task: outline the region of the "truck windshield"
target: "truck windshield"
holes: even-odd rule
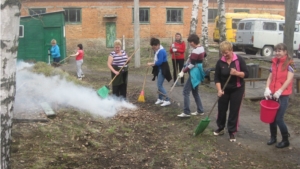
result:
[[[242,19],[233,19],[232,22],[232,29],[237,29],[238,22]]]

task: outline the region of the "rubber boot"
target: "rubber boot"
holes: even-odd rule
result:
[[[277,140],[276,136],[271,136],[269,142],[268,140],[267,145],[271,145],[277,142]]]
[[[274,129],[273,127],[272,130],[270,125],[270,131],[271,135],[270,139],[267,143],[267,145],[271,145],[277,142],[277,137],[276,139],[277,133],[277,127]]]
[[[284,133],[286,134],[282,134],[282,141],[277,144],[276,146],[277,148],[281,148],[288,147],[290,143],[289,142],[288,137],[290,136],[289,133]]]

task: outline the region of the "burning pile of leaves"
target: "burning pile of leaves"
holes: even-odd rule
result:
[[[126,123],[133,123],[142,122],[146,121],[150,123],[150,122],[154,122],[158,120],[159,119],[155,119],[155,116],[153,114],[146,110],[141,108],[138,108],[134,110],[124,109],[117,111],[120,112],[116,114],[113,118],[113,119]]]

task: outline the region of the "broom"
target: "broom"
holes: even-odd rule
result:
[[[206,118],[201,120],[195,130],[194,135],[195,136],[199,135],[201,133],[206,129],[210,122],[210,119],[209,118],[212,112],[220,97],[218,97],[218,98],[215,102],[208,115]],[[224,91],[228,83],[231,78],[231,75],[230,75],[227,80],[224,86],[223,87],[222,91]]]
[[[138,98],[138,102],[145,102],[144,94],[144,90],[146,78],[146,77],[148,73],[149,67],[148,65],[144,79],[142,90]]]

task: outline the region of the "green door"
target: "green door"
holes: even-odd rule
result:
[[[107,22],[106,25],[106,46],[107,48],[111,48],[114,47],[114,42],[116,39],[116,23],[114,22]]]
[[[44,61],[48,63],[48,49],[51,48],[51,40],[54,39],[57,41],[57,45],[59,46],[61,52],[62,52],[62,35],[61,28],[59,27],[47,27],[45,28],[44,29],[44,55],[42,56],[45,56]],[[50,60],[52,61],[52,59],[50,56]],[[61,59],[62,60],[63,58],[61,56]],[[62,53],[60,55],[63,56]]]

